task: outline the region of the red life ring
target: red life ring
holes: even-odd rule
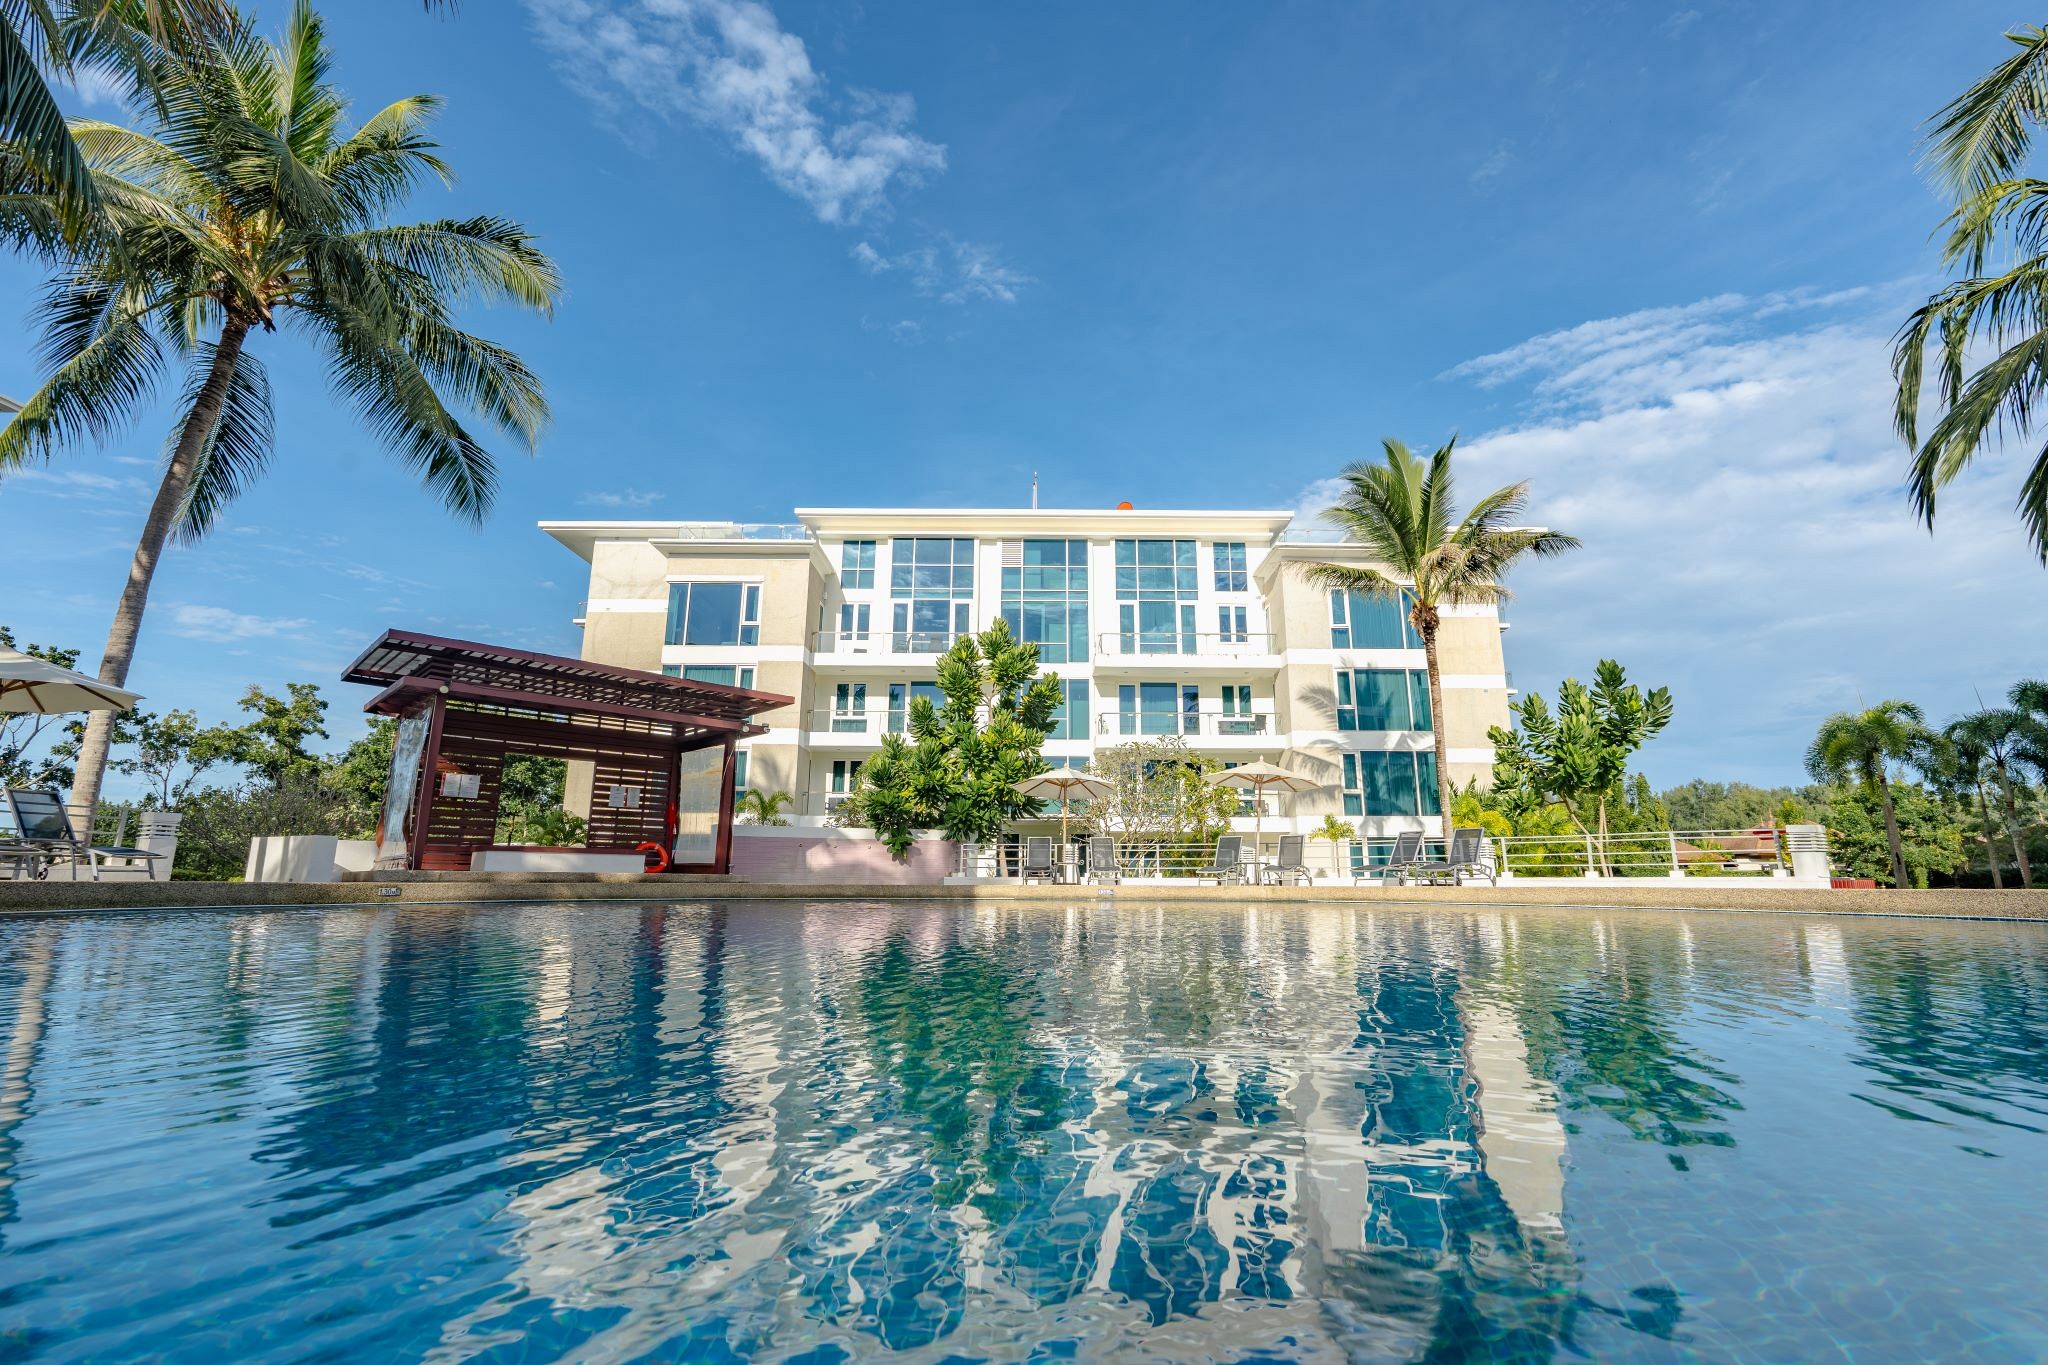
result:
[[[646,854],[649,865],[645,870],[650,874],[665,872],[670,866],[670,857],[666,849],[656,842],[647,841],[636,845],[636,851]]]

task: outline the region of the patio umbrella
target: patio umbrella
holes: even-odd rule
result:
[[[0,647],[0,713],[49,714],[101,710],[126,711],[140,700],[139,695],[88,676],[8,648]]]
[[[1212,774],[1206,780],[1214,785],[1243,787],[1252,790],[1261,798],[1268,789],[1296,792],[1324,789],[1328,784],[1259,760]],[[1254,853],[1259,849],[1262,835],[1263,801],[1255,805],[1255,828]]]
[[[1104,779],[1064,768],[1054,768],[1016,782],[1016,789],[1023,794],[1045,798],[1057,795],[1060,801],[1061,815],[1061,846],[1065,847],[1067,840],[1068,800],[1076,792],[1085,797],[1102,797],[1114,791],[1113,785]]]

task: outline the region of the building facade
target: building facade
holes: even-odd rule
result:
[[[1068,697],[1044,752],[1051,762],[1079,766],[1108,746],[1170,735],[1227,764],[1263,758],[1328,782],[1325,790],[1268,798],[1258,822],[1266,837],[1312,830],[1334,813],[1375,841],[1409,830],[1438,831],[1433,728],[1444,725],[1453,783],[1490,772],[1489,726],[1508,724],[1509,691],[1498,612],[1492,606],[1448,608],[1439,640],[1444,715],[1431,715],[1424,658],[1402,603],[1328,591],[1308,583],[1300,569],[1315,562],[1370,563],[1361,548],[1287,511],[801,509],[787,526],[710,522],[543,522],[541,528],[589,564],[582,656],[595,661],[790,695],[796,704],[758,717],[770,730],[743,746],[741,785],[792,794],[794,823],[825,824],[887,732],[902,731],[910,701],[934,690],[936,662],[957,636],[1004,617],[1021,638],[1039,643],[1043,669],[1059,675]]]

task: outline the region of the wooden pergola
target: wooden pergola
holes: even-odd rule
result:
[[[748,718],[793,703],[790,697],[479,643],[391,629],[365,651],[344,673],[344,680],[382,688],[364,709],[399,720],[385,807],[378,826],[378,866],[419,870],[469,870],[474,853],[494,847],[503,759],[513,755],[532,755],[591,763],[586,851],[630,853],[654,844],[669,857],[669,871],[729,872],[736,742],[766,731]]]

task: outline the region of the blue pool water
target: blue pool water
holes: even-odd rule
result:
[[[65,918],[0,925],[0,1358],[68,1361],[1039,1360],[2037,1359],[2048,1355],[2048,930],[2041,926],[1758,916],[1211,906],[728,905],[311,910]]]

